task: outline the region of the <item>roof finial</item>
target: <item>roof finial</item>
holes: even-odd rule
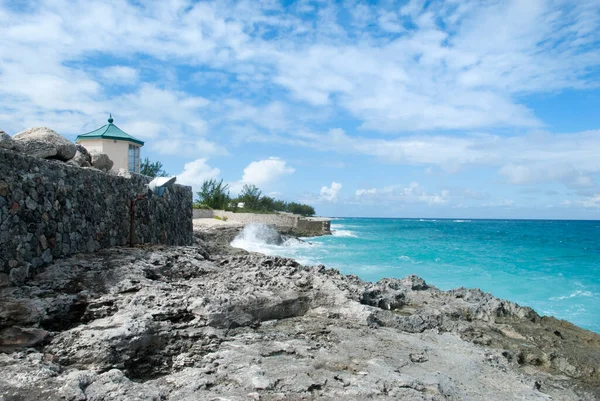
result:
[[[111,124],[112,124],[114,120],[113,121],[112,115],[110,112],[109,116],[110,116],[108,120],[108,123]]]

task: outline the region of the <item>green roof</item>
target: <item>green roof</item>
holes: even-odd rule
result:
[[[76,141],[90,139],[107,139],[129,141],[143,146],[144,142],[124,132],[120,128],[113,124],[113,119],[111,114],[107,124],[93,131],[87,133],[81,134],[77,136]]]

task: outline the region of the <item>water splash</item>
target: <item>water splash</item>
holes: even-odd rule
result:
[[[332,229],[332,235],[336,237],[351,237],[356,238],[357,236],[353,231],[347,230]]]
[[[300,262],[308,262],[310,259],[298,257],[297,252],[300,249],[312,246],[312,244],[294,237],[282,235],[272,226],[260,223],[253,223],[245,226],[241,232],[237,235],[231,243],[232,247],[244,249],[253,252],[258,252],[269,255],[277,255],[295,258]]]
[[[235,247],[243,247],[237,245],[248,244],[257,244],[278,245],[282,245],[285,240],[275,228],[266,224],[257,223],[253,223],[245,226],[241,232],[235,237],[231,245]]]

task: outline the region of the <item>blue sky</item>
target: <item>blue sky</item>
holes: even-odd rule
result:
[[[47,126],[72,139],[104,124],[110,111],[119,127],[146,142],[141,155],[160,162],[183,183],[197,188],[207,178],[225,179],[235,191],[248,182],[277,197],[311,203],[321,215],[339,216],[546,218],[600,219],[600,3],[596,0],[377,1],[166,1],[0,0],[0,128],[11,134],[33,126]]]

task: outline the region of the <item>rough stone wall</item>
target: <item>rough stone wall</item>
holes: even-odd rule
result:
[[[330,222],[328,219],[310,218],[305,218],[299,215],[269,214],[237,213],[220,210],[209,210],[195,209],[193,212],[193,218],[211,218],[216,216],[245,224],[254,223],[262,223],[276,226],[280,231],[290,233],[301,236],[317,236],[327,234],[331,234],[330,227]]]
[[[242,223],[261,223],[273,225],[280,227],[296,227],[299,216],[292,215],[270,214],[239,213],[220,210],[213,210],[214,215],[222,218],[225,217],[228,219]]]
[[[301,235],[306,236],[316,236],[326,234],[331,234],[330,225],[330,221],[326,219],[314,219],[316,220],[308,219],[299,219],[295,228],[297,232],[302,233]]]
[[[83,252],[92,252],[102,248],[128,244],[129,232],[129,211],[130,199],[145,191],[149,178],[136,175],[130,178],[121,177],[105,173],[96,169],[73,166],[58,161],[41,159],[17,152],[0,149],[0,285],[11,283],[16,284],[22,282],[38,267],[50,262],[55,258]],[[142,199],[136,203],[135,226],[135,243],[157,243],[179,245],[190,245],[193,239],[192,214],[192,192],[190,187],[175,185],[167,190],[162,198]]]

